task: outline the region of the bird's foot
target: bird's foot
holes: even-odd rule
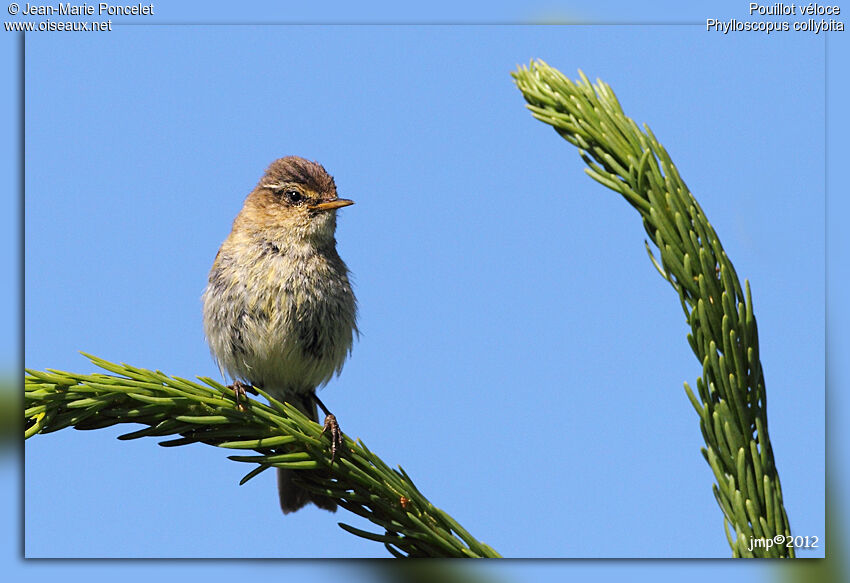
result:
[[[244,411],[245,407],[243,402],[247,402],[247,393],[250,393],[254,395],[259,395],[252,385],[244,383],[238,380],[228,387],[234,391],[236,406],[240,411]]]
[[[333,414],[327,414],[325,418],[322,433],[323,434],[328,430],[331,442],[331,451],[332,455],[331,460],[332,465],[338,448],[341,450],[343,446],[343,436],[336,418]]]

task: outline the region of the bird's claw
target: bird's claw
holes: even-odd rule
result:
[[[332,465],[339,447],[340,451],[343,446],[343,436],[336,418],[333,414],[327,414],[325,418],[322,433],[323,434],[327,431],[329,432],[331,443],[331,451],[332,455],[331,460]]]
[[[247,402],[247,393],[249,392],[254,395],[258,394],[252,385],[244,383],[238,380],[231,385],[229,385],[229,388],[234,391],[236,406],[240,411],[244,411],[245,409],[243,402]]]

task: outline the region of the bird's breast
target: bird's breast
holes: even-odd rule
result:
[[[265,387],[283,387],[290,392],[309,391],[325,383],[341,368],[351,346],[356,324],[356,303],[347,274],[347,268],[333,248],[330,253],[307,249],[288,249],[268,242],[223,255],[213,269],[204,299],[205,327],[216,358],[231,375]]]

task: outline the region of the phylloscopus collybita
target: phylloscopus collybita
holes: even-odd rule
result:
[[[341,371],[356,332],[356,300],[348,278],[348,269],[335,249],[336,210],[354,203],[338,197],[334,180],[319,163],[290,155],[273,162],[245,201],[215,259],[203,297],[204,330],[213,355],[222,370],[235,380],[235,389],[244,391],[244,383],[264,389],[274,398],[292,404],[311,419],[318,421],[317,403],[326,414],[325,429],[330,429],[333,452],[341,441],[338,425],[314,392]],[[310,492],[294,483],[295,470],[278,469],[278,489],[281,508],[286,515],[311,502],[326,510],[336,511],[336,501]]]

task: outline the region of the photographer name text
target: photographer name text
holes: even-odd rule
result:
[[[20,13],[21,15],[48,16],[54,15],[63,16],[127,16],[154,15],[154,4],[144,5],[140,3],[135,5],[115,5],[107,3],[90,4],[86,3],[80,4],[73,4],[69,2],[52,5],[37,5],[26,3]]]

